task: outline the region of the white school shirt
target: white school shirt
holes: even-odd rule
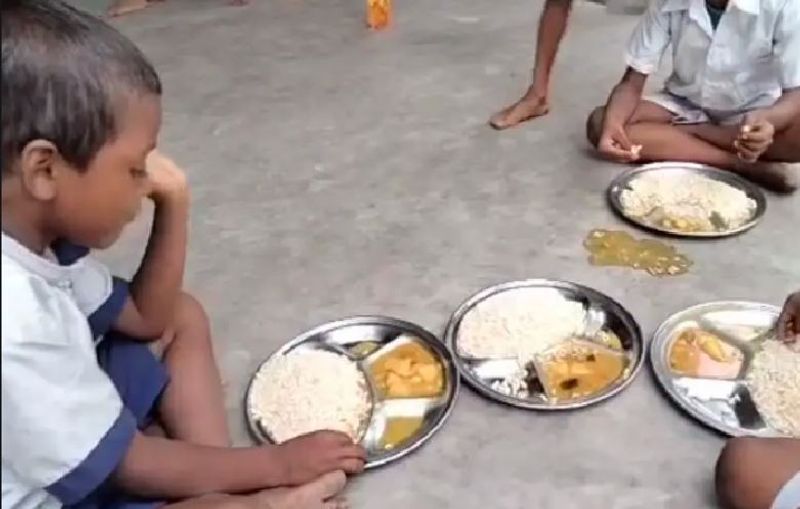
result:
[[[770,106],[787,90],[800,87],[800,0],[731,0],[716,30],[712,27],[705,0],[653,0],[631,38],[627,48],[626,62],[628,66],[641,73],[649,75],[657,71],[666,49],[672,44],[673,71],[666,83],[666,90],[670,93],[687,99],[702,109],[716,112],[737,113]]]
[[[129,410],[125,409],[112,382],[98,364],[89,318],[101,314],[114,293],[114,283],[107,269],[87,256],[66,267],[36,255],[9,237],[2,235],[2,442],[2,509],[56,508],[78,502],[95,490],[116,468],[124,456],[136,431],[136,420]]]

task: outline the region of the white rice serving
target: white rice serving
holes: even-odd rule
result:
[[[586,315],[582,304],[568,300],[555,290],[543,288],[520,288],[496,294],[479,303],[464,316],[458,329],[458,342],[460,353],[470,358],[493,359],[516,358],[523,365],[551,347],[584,331]]]
[[[268,361],[256,375],[251,388],[250,410],[278,444],[313,431],[326,430],[343,432],[356,441],[360,438],[359,433],[370,409],[370,403],[364,376],[355,363],[341,355],[324,351],[305,350],[292,352],[284,356],[276,356]]]
[[[757,206],[756,202],[748,197],[745,192],[730,185],[701,175],[667,171],[654,173],[645,173],[631,183],[628,189],[622,191],[620,199],[625,212],[634,217],[645,218],[655,215],[671,219],[679,219],[709,231],[716,229],[712,219],[712,214],[729,229],[741,226],[749,221]]]
[[[778,341],[767,341],[761,351],[756,355],[747,377],[747,381],[756,406],[763,417],[771,427],[780,432],[796,438],[800,438],[800,353]]]

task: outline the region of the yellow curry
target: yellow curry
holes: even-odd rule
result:
[[[430,350],[424,346],[417,343],[408,343],[399,346],[379,358],[372,367],[371,372],[380,393],[386,398],[422,398],[439,396],[443,391],[444,383],[442,366]]]

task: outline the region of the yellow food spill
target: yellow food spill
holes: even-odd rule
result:
[[[392,0],[367,0],[367,26],[372,29],[381,29],[386,27],[392,22]]]
[[[623,376],[626,366],[626,361],[623,355],[608,351],[600,347],[593,347],[583,344],[579,345],[569,343],[561,347],[543,363],[543,381],[547,394],[558,401],[568,400],[586,397],[601,392]]]
[[[674,247],[659,241],[648,239],[637,240],[626,232],[597,229],[590,232],[584,242],[584,246],[590,253],[589,261],[592,265],[601,266],[623,266],[645,271],[651,275],[657,277],[681,275],[688,272],[693,263],[689,258],[682,254],[678,253]]]
[[[696,377],[733,378],[737,376],[743,362],[743,355],[732,346],[727,344],[712,333],[696,328],[684,330],[671,345],[669,356],[670,367],[673,372],[685,376]]]
[[[442,366],[433,354],[426,347],[416,343],[407,343],[399,346],[390,352],[380,357],[372,367],[372,375],[379,390],[385,398],[418,398],[439,396],[443,391],[444,385]]]
[[[423,419],[418,417],[397,417],[388,419],[386,428],[383,436],[381,439],[381,447],[386,450],[390,450],[401,445],[414,436],[421,427],[423,423]]]

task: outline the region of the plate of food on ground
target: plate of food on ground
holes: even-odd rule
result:
[[[406,456],[432,437],[443,425],[451,412],[459,391],[459,378],[453,357],[445,345],[424,328],[409,322],[382,316],[360,316],[327,323],[302,334],[286,344],[262,363],[251,380],[246,396],[246,417],[252,434],[259,441],[279,444],[296,437],[316,431],[329,430],[345,433],[356,443],[360,443],[367,451],[367,468],[377,467]]]
[[[580,408],[608,399],[625,389],[633,380],[643,364],[644,351],[640,329],[633,317],[616,301],[590,288],[569,282],[535,279],[505,283],[482,290],[463,303],[453,315],[448,325],[445,338],[464,380],[481,394],[493,400],[520,408],[535,410],[564,410]]]
[[[670,317],[657,330],[651,344],[651,362],[655,375],[667,394],[694,419],[728,436],[773,437],[800,437],[800,349],[777,339],[775,325],[781,309],[770,305],[747,302],[726,301],[708,303],[689,308]]]
[[[763,216],[766,210],[766,197],[759,187],[731,172],[696,163],[668,162],[648,164],[622,173],[611,184],[608,190],[608,198],[613,209],[624,218],[646,229],[677,236],[710,238],[732,236],[753,228]]]

